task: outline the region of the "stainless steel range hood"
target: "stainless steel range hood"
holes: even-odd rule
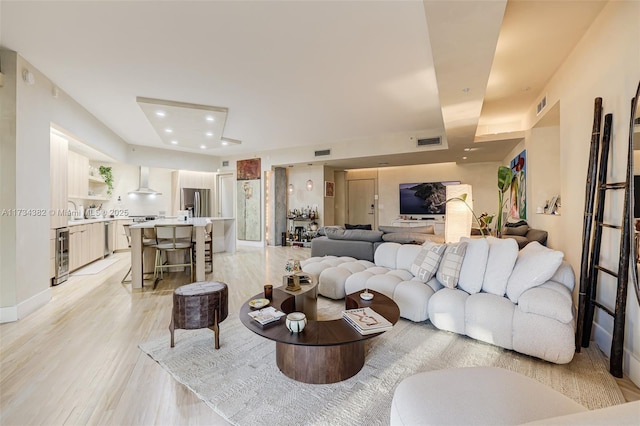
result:
[[[138,189],[129,192],[129,194],[139,194],[158,195],[162,193],[150,188],[148,183],[149,179],[149,168],[144,166],[140,166],[139,186]]]

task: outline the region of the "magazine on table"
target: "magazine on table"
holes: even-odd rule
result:
[[[279,311],[273,307],[269,306],[271,307],[266,307],[259,310],[248,312],[248,315],[258,322],[262,325],[265,325],[279,320],[282,316],[286,315],[283,312]]]
[[[392,323],[369,307],[360,308],[343,311],[343,318],[353,327],[362,334],[364,335],[381,332],[389,330],[393,327]]]

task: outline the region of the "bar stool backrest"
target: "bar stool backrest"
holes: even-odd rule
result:
[[[161,225],[155,225],[156,239],[157,245],[164,249],[179,249],[191,247],[193,239],[192,237],[193,227],[191,224],[163,224]]]

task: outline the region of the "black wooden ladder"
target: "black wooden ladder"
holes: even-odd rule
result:
[[[593,144],[598,145],[601,108],[601,98],[596,99],[594,119],[594,127],[587,183],[587,194],[583,235],[583,247],[577,327],[576,332],[576,351],[580,352],[580,346],[589,347],[595,308],[600,309],[613,317],[614,323],[610,359],[610,373],[616,377],[622,377],[623,371],[622,365],[623,359],[626,303],[632,243],[631,220],[631,203],[633,192],[633,123],[640,84],[636,96],[632,101],[630,132],[627,163],[626,177],[624,182],[607,183],[606,179],[611,141],[612,114],[605,115],[603,132],[599,148]],[[620,232],[619,255],[617,270],[610,269],[601,265],[601,241],[604,227]],[[618,225],[604,222],[604,216],[608,191],[624,191],[622,223]],[[615,307],[612,309],[596,299],[600,275],[605,274],[616,279],[617,285]],[[593,210],[593,189],[597,189],[597,202]],[[637,276],[634,272],[633,276],[637,294]],[[595,175],[597,166],[597,183],[590,181]],[[591,230],[592,214],[594,227],[593,232]]]

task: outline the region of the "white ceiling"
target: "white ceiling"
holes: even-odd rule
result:
[[[522,138],[481,137],[498,129],[522,130],[522,116],[541,94],[542,89],[607,1],[508,1],[503,0],[435,1],[138,1],[36,2],[0,1],[0,45],[17,52],[130,144],[197,152],[197,147],[170,146],[156,131],[135,99],[141,97],[229,109],[222,137],[243,142],[200,151],[206,154],[223,156],[370,139],[372,145],[388,134],[446,134],[449,150],[385,157],[389,165],[450,161],[499,161]],[[379,164],[380,158],[364,156],[361,161],[341,166],[364,167]],[[482,147],[477,151],[463,152],[469,146]]]

